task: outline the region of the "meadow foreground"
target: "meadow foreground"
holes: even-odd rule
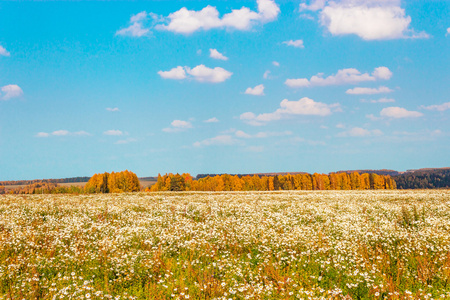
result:
[[[125,194],[0,196],[0,299],[432,299],[450,299],[450,191],[441,190],[417,191],[236,192],[212,193],[145,193]]]

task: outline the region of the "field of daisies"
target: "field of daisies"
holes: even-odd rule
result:
[[[398,191],[325,191],[190,193],[151,193],[76,195],[5,195],[0,197],[0,299],[450,299],[450,191],[440,190]]]

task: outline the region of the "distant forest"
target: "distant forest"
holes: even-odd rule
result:
[[[393,177],[397,184],[397,189],[427,189],[446,188],[450,188],[450,168],[443,168],[441,169],[429,169],[419,170],[398,175]]]
[[[163,176],[138,178],[134,173],[127,171],[99,174],[89,177],[78,177],[58,179],[0,181],[0,194],[10,193],[17,194],[56,193],[76,193],[131,192],[145,189],[139,185],[139,180],[158,180],[155,184],[144,191],[232,191],[267,190],[339,190],[362,189],[425,189],[450,188],[450,168],[427,169],[409,170],[405,172],[398,172],[394,170],[362,170],[340,171],[335,173],[325,174],[298,172],[261,173],[253,174],[198,174],[195,179],[189,174],[167,174]],[[59,186],[58,183],[79,183],[88,182],[85,186]]]
[[[71,177],[73,178],[52,179],[45,179],[25,180],[5,181],[0,181],[0,186],[17,185],[30,185],[36,183],[71,183],[82,182],[86,182],[92,177]]]

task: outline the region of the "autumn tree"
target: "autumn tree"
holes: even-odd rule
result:
[[[140,185],[139,180],[135,173],[125,170],[126,171],[108,173],[106,172],[102,174],[94,174],[85,186],[85,191],[88,193],[108,193],[135,192],[140,190]]]

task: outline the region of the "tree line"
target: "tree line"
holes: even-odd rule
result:
[[[84,192],[83,188],[78,186],[72,186],[68,187],[59,185],[55,183],[47,182],[37,182],[21,187],[17,187],[12,189],[6,190],[5,187],[0,187],[0,194],[7,194],[5,193],[14,194],[79,194]]]
[[[394,177],[395,180],[399,189],[425,189],[446,188],[450,188],[450,168],[441,168],[443,169],[420,170],[399,175]]]
[[[135,173],[125,170],[126,171],[107,173],[109,172],[95,174],[91,177],[84,187],[76,186],[61,186],[56,183],[44,181],[32,183],[23,187],[19,187],[6,191],[5,187],[0,187],[0,194],[4,193],[17,194],[62,194],[66,193],[70,194],[95,193],[110,193],[133,192],[140,191],[141,187],[140,186],[139,180]]]
[[[89,177],[70,177],[72,178],[51,179],[45,179],[25,180],[20,180],[4,181],[0,181],[0,186],[19,185],[31,185],[35,183],[69,183],[86,182],[91,178]]]
[[[305,174],[265,176],[251,175],[242,176],[225,174],[213,176],[209,176],[195,180],[189,173],[179,174],[171,174],[159,175],[156,184],[145,190],[154,192],[159,191],[262,191],[285,190],[356,190],[379,189],[396,189],[396,184],[390,175],[383,175],[354,172],[350,174],[345,173],[317,174]]]

